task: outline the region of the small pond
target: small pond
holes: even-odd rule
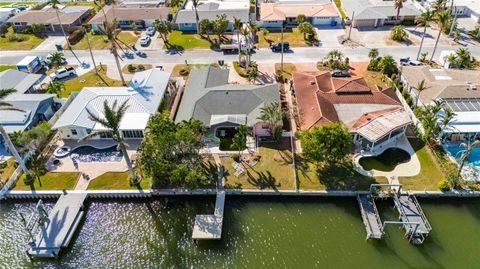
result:
[[[90,146],[82,146],[73,150],[70,156],[71,158],[76,160],[80,162],[118,162],[122,160],[123,156],[121,152],[117,150],[117,146],[113,146],[109,148],[102,149],[98,149]]]
[[[410,161],[410,154],[404,150],[397,148],[389,148],[381,154],[377,156],[365,157],[359,158],[359,162],[363,169],[368,171],[374,169],[380,171],[389,172],[394,170],[397,165]]]

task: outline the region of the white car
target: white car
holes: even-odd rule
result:
[[[148,27],[146,30],[146,35],[150,36],[154,36],[156,31],[154,27]]]
[[[151,39],[150,36],[146,35],[146,36],[141,37],[140,42],[139,42],[141,46],[148,46],[148,43],[149,45]]]
[[[56,81],[67,77],[71,77],[77,74],[74,68],[72,67],[66,67],[68,68],[64,68],[57,70],[49,76],[52,81]]]

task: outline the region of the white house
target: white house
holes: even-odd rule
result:
[[[116,100],[119,105],[128,100],[128,108],[120,124],[120,129],[124,138],[143,138],[145,129],[147,125],[149,118],[157,112],[164,96],[168,92],[167,88],[169,84],[170,74],[166,72],[155,69],[136,73],[132,79],[128,87],[85,87],[76,97],[51,129],[57,130],[62,139],[79,139],[87,135],[93,130],[100,130],[105,129],[103,125],[96,123],[90,119],[87,110],[101,117],[102,117],[104,103],[106,100],[111,107]],[[96,137],[96,139],[109,139],[109,136]]]

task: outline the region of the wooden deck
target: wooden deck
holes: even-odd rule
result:
[[[49,212],[47,221],[40,227],[32,245],[28,252],[31,257],[57,257],[61,249],[62,248],[67,247],[84,213],[83,208],[83,203],[87,196],[87,193],[64,193],[59,199],[53,209]]]

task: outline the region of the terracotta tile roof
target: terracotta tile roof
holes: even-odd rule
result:
[[[284,20],[288,17],[296,17],[301,14],[305,15],[307,17],[334,17],[339,16],[337,10],[332,3],[317,3],[313,1],[309,2],[300,3],[290,2],[264,3],[261,3],[260,8],[260,20],[265,21],[269,21]]]
[[[397,109],[402,106],[392,89],[380,89],[377,87],[370,89],[363,78],[359,77],[341,78],[332,78],[329,72],[303,72],[293,74],[293,78],[300,121],[300,128],[306,131],[315,125],[338,121],[340,117],[335,106],[353,104],[352,109],[357,109],[357,105],[380,105],[391,106]]]

